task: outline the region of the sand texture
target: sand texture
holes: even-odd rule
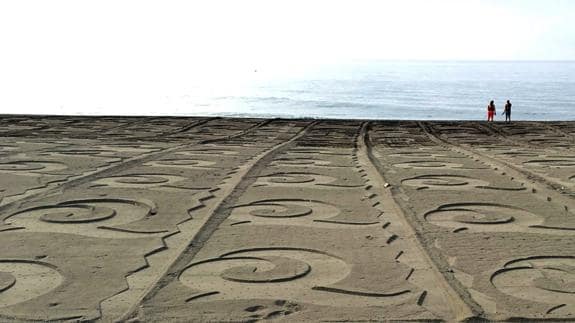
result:
[[[193,118],[1,116],[0,125],[0,321],[188,321],[247,322],[271,320],[295,322],[415,320],[419,321],[510,320],[575,320],[575,122],[515,122],[511,124],[475,122],[347,121]]]

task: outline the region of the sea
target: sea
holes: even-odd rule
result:
[[[184,97],[190,110],[178,113],[209,116],[307,118],[421,120],[482,120],[486,118],[486,107],[490,100],[494,100],[498,113],[496,118],[504,118],[501,113],[507,99],[512,103],[512,116],[514,120],[575,120],[575,61],[523,61],[519,62],[501,61],[358,61],[338,64],[326,64],[299,72],[289,73],[271,73],[254,68],[250,80],[235,88],[227,83],[228,92],[219,90],[217,84],[207,92],[212,95],[195,95],[193,90]],[[207,93],[199,86],[197,93]],[[262,77],[252,76],[262,73]]]
[[[191,71],[182,74],[190,75],[176,80],[166,77],[144,89],[133,86],[131,94],[122,96],[122,100],[106,99],[104,91],[85,95],[77,94],[79,101],[54,110],[42,109],[49,114],[202,116],[284,118],[380,119],[385,120],[485,120],[488,102],[494,100],[497,110],[497,119],[503,119],[502,112],[506,100],[511,100],[513,120],[575,120],[575,61],[398,61],[362,60],[356,61],[310,64],[287,63],[270,66],[256,63],[246,66],[221,68],[217,70]],[[119,86],[112,90],[121,93],[123,88]]]

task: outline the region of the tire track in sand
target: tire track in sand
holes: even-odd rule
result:
[[[400,236],[404,238],[406,243],[411,251],[419,254],[419,261],[421,262],[418,267],[424,267],[427,279],[423,288],[427,289],[426,294],[434,295],[436,299],[446,301],[451,313],[451,317],[443,318],[449,321],[461,321],[469,318],[478,313],[478,305],[464,301],[448,281],[441,273],[433,259],[431,253],[425,248],[423,243],[419,239],[416,231],[403,209],[393,196],[390,189],[385,189],[386,183],[381,166],[373,154],[368,132],[369,124],[364,122],[358,141],[358,153],[359,163],[363,165],[366,172],[367,176],[373,187],[381,199],[381,207],[386,217],[392,219],[391,223],[394,224],[394,231]],[[438,303],[439,306],[446,305]]]
[[[168,285],[172,280],[177,279],[177,273],[190,263],[197,253],[220,225],[231,213],[232,208],[229,207],[235,204],[235,202],[250,185],[257,180],[257,176],[252,176],[268,163],[281,151],[285,150],[293,144],[318,122],[317,121],[309,124],[303,129],[290,139],[267,150],[256,156],[249,162],[241,166],[237,173],[228,180],[228,185],[222,189],[220,198],[212,203],[212,205],[205,211],[210,214],[196,232],[181,232],[190,238],[187,243],[183,243],[179,249],[175,252],[176,258],[165,262],[167,264],[154,282],[145,291],[124,315],[122,315],[112,308],[107,308],[102,305],[103,320],[109,320],[115,317],[119,317],[119,321],[127,320],[135,317],[138,313],[138,309],[141,303],[151,298],[164,286]],[[259,124],[264,125],[270,121]],[[111,300],[110,304],[115,303]]]

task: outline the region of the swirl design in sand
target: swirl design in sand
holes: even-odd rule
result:
[[[131,174],[127,175],[113,176],[96,180],[91,187],[107,187],[116,188],[139,189],[150,189],[166,191],[193,190],[195,188],[181,187],[177,186],[178,182],[185,181],[185,177],[175,175],[159,174]],[[197,188],[201,190],[206,188]]]
[[[556,138],[558,139],[550,138],[536,138],[528,141],[530,144],[541,145],[557,147],[568,147],[572,146],[572,144],[569,139],[565,138]]]
[[[350,152],[343,152],[340,150],[318,149],[316,148],[294,148],[285,152],[286,155],[296,155],[298,156],[302,154],[307,155],[313,154],[339,156],[348,156],[352,153]]]
[[[506,157],[538,157],[542,154],[536,151],[520,150],[511,150],[513,151],[509,151],[498,153],[495,155]]]
[[[222,149],[203,148],[205,149],[197,150],[189,150],[179,151],[174,154],[188,156],[190,156],[209,155],[225,156],[228,155],[238,155],[239,153],[238,151]]]
[[[531,160],[523,163],[526,165],[547,168],[560,168],[575,167],[575,158],[573,159],[547,159]]]
[[[123,143],[115,143],[112,145],[97,145],[93,147],[105,151],[109,151],[119,153],[145,153],[161,149],[152,145],[141,144]]]
[[[50,152],[40,153],[43,155],[63,155],[68,156],[66,155],[77,156],[106,156],[113,155],[115,151],[109,151],[97,148],[60,148],[62,149],[57,149],[49,151]]]
[[[439,226],[457,229],[465,228],[473,231],[486,232],[505,232],[528,231],[530,226],[542,225],[543,221],[543,217],[521,209],[514,207],[496,204],[480,203],[460,203],[456,204],[450,204],[441,206],[436,209],[425,214],[424,217],[428,222]]]
[[[37,130],[41,129],[41,126],[29,126],[14,124],[3,124],[2,127],[2,132],[20,131],[33,130]]]
[[[533,257],[515,260],[507,263],[504,268],[497,271],[491,276],[491,282],[497,289],[505,294],[530,301],[534,301],[551,305],[547,313],[560,313],[560,315],[575,315],[575,258],[571,257],[546,257]]]
[[[18,147],[10,145],[0,145],[0,153],[8,152],[12,152],[13,151],[18,150]]]
[[[473,178],[463,176],[451,175],[424,175],[406,179],[402,181],[402,185],[412,186],[419,188],[428,188],[446,190],[467,190],[476,188],[489,186],[489,182]]]
[[[283,166],[287,167],[294,166],[302,166],[335,167],[347,167],[340,165],[334,165],[331,161],[327,160],[323,160],[310,157],[293,157],[289,158],[278,158],[269,164],[275,166]]]
[[[325,305],[372,306],[380,305],[387,302],[402,301],[411,296],[408,290],[403,289],[379,293],[372,293],[333,288],[328,287],[347,277],[351,271],[351,266],[338,257],[314,250],[290,248],[260,248],[262,249],[242,250],[225,254],[219,257],[193,263],[184,270],[179,277],[180,282],[198,293],[189,299],[195,301],[257,298],[270,299],[290,299],[302,302]],[[329,297],[325,297],[325,293],[330,293]]]
[[[45,294],[55,289],[64,281],[64,277],[54,268],[50,265],[42,263],[16,260],[4,260],[0,259],[0,308],[6,307],[30,300]]]
[[[518,191],[525,190],[525,187],[518,186],[512,187],[502,187],[492,186],[489,182],[471,177],[456,175],[450,175],[446,174],[442,175],[422,175],[402,180],[402,185],[414,187],[419,190],[425,189],[444,190],[455,190],[459,191],[463,190],[482,189],[512,191]]]
[[[33,176],[37,176],[41,174],[47,174],[51,172],[55,172],[64,170],[69,167],[65,164],[57,162],[45,161],[12,161],[8,162],[0,163],[0,172],[6,173],[10,173]]]
[[[448,157],[448,156],[444,154],[439,154],[420,150],[416,150],[414,151],[403,151],[389,155],[389,157],[400,158],[444,158]]]
[[[153,234],[157,232],[135,232],[114,229],[114,227],[134,222],[157,213],[155,205],[149,201],[122,199],[86,199],[84,200],[73,200],[51,205],[41,206],[28,209],[13,214],[5,221],[16,227],[23,227],[23,231],[36,232],[45,232],[64,233],[107,238],[135,238],[140,237],[144,234]]]
[[[270,200],[265,200],[234,206],[230,218],[238,223],[249,223],[257,225],[292,225],[322,227],[330,227],[344,225],[358,226],[371,225],[377,225],[379,221],[368,222],[334,221],[329,219],[341,214],[341,210],[335,206],[323,202],[311,200],[291,199],[275,199]]]
[[[171,159],[167,160],[161,160],[149,162],[144,164],[144,166],[161,167],[186,168],[191,169],[202,169],[209,168],[217,163],[214,161],[208,161],[196,159]]]
[[[334,182],[339,182],[337,178],[330,176],[304,172],[287,172],[283,173],[278,173],[262,176],[258,178],[258,182],[254,185],[278,186],[285,187],[293,186],[302,187],[319,187],[342,188],[361,187],[365,185],[361,183],[354,184],[337,184]]]
[[[442,161],[434,160],[418,160],[416,161],[411,161],[393,164],[394,168],[395,167],[407,169],[459,169],[464,166],[461,164]]]

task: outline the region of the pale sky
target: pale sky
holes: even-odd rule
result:
[[[575,60],[575,1],[562,0],[288,0],[122,1],[5,0],[0,3],[0,114],[41,105],[49,108],[87,101],[97,105],[99,101],[135,105],[134,96],[148,90],[166,94],[184,92],[191,79],[218,82],[222,76],[219,71],[232,78],[234,69],[265,67],[269,68],[364,59],[467,60]]]

